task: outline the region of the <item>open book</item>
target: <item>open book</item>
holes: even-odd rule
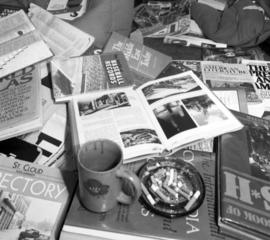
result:
[[[34,26],[24,11],[21,10],[8,16],[0,19],[0,78],[1,78],[12,73],[31,65],[47,59],[53,56],[53,54],[47,45],[42,39]]]
[[[80,145],[90,140],[101,138],[109,138],[119,143],[123,150],[125,162],[137,160],[149,156],[172,153],[180,148],[188,145],[200,140],[208,139],[224,133],[239,129],[243,126],[220,101],[202,82],[192,71],[182,73],[147,82],[136,89],[120,89],[74,97],[69,104],[70,119],[75,153]]]

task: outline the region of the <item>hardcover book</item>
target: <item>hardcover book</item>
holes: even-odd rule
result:
[[[197,210],[186,216],[175,218],[168,218],[154,213],[150,210],[140,200],[131,205],[127,206],[118,204],[113,210],[106,213],[97,214],[87,210],[81,205],[76,193],[72,202],[60,235],[60,240],[91,239],[112,239],[116,240],[125,239],[133,240],[154,239],[174,239],[189,240],[206,239],[210,240],[229,239],[219,233],[215,219],[215,201],[213,197],[215,194],[215,154],[189,150],[180,150],[176,156],[193,164],[200,173],[203,179],[206,190],[205,198],[202,204]],[[133,163],[126,165],[135,172],[145,163],[143,161]]]
[[[73,96],[86,93],[124,87],[133,87],[134,83],[133,77],[123,52],[118,52],[102,53],[98,55],[89,55],[62,60],[58,59],[51,61],[51,72],[53,91],[54,98],[56,102],[61,102],[70,100]]]
[[[164,68],[172,59],[171,57],[164,54],[158,51],[144,45],[142,43],[136,42],[120,34],[113,32],[106,44],[104,48],[104,52],[121,51],[123,52],[125,56],[129,66],[131,70],[138,74],[151,79],[155,79],[158,75]]]
[[[53,56],[53,54],[47,45],[40,36],[37,30],[32,23],[24,11],[20,10],[3,18],[0,18],[0,26],[1,24],[0,33],[0,79],[12,73],[32,65],[48,59]]]
[[[23,239],[58,239],[60,229],[63,223],[66,212],[74,192],[76,184],[76,175],[72,172],[67,172],[61,171],[57,168],[51,168],[20,160],[0,156],[0,204],[1,208],[0,221],[0,239],[4,240],[8,239],[12,240]]]
[[[233,113],[242,123],[245,127],[242,130],[222,135],[219,139],[218,144],[218,186],[219,190],[218,201],[218,225],[223,232],[233,236],[238,236],[242,239],[269,239],[270,235],[269,225],[270,217],[269,207],[270,171],[270,157],[269,153],[270,145],[270,124],[269,120],[264,119],[238,112]]]
[[[178,149],[199,141],[212,138],[221,134],[231,131],[239,130],[242,125],[221,102],[191,70],[186,72],[150,81],[142,85],[136,89],[118,89],[105,92],[74,97],[69,104],[69,111],[74,147],[77,148],[87,141],[99,138],[108,138],[117,142],[122,148],[124,156],[125,162],[137,160],[146,156],[150,156],[164,154],[170,154]]]
[[[0,110],[1,108],[0,117],[0,141],[9,138],[24,134],[25,133],[36,130],[42,127],[42,118],[41,95],[40,87],[41,83],[40,70],[39,65],[33,65],[17,71],[7,76],[0,79]]]

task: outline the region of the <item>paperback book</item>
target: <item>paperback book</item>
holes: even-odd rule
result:
[[[0,79],[12,73],[32,65],[48,59],[53,56],[53,54],[47,45],[40,36],[37,30],[32,23],[24,11],[20,10],[3,18],[0,18],[0,26],[1,24],[0,33]]]
[[[269,239],[270,235],[269,225],[270,215],[269,209],[270,167],[270,156],[269,152],[270,144],[270,124],[269,120],[264,119],[238,112],[234,112],[235,116],[241,121],[244,126],[242,130],[220,136],[218,143],[218,186],[219,190],[218,199],[218,224],[221,231],[232,236],[237,236],[242,239]]]
[[[12,240],[23,239],[58,239],[60,230],[62,225],[70,202],[75,190],[76,182],[76,176],[73,172],[61,171],[57,168],[50,168],[32,163],[11,158],[0,156],[0,202],[1,208],[0,223],[0,239],[4,240],[8,239]]]
[[[250,74],[254,79],[255,83],[255,87],[258,92],[259,96],[263,99],[266,104],[269,105],[270,101],[270,61],[256,60],[251,60],[245,59],[247,60],[243,60],[243,64],[245,64],[248,66]]]
[[[56,102],[61,102],[70,100],[73,96],[91,92],[101,91],[104,90],[125,87],[133,87],[134,83],[133,77],[123,52],[117,52],[103,53],[95,55],[86,55],[84,56],[71,58],[63,60],[58,59],[51,61],[51,74],[54,98]]]
[[[146,156],[150,156],[164,154],[170,154],[177,150],[193,143],[214,137],[224,133],[240,129],[242,125],[221,102],[192,71],[182,73],[150,81],[135,89],[119,89],[96,94],[90,94],[74,97],[69,104],[69,112],[70,116],[74,147],[76,149],[87,141],[99,138],[108,138],[115,141],[122,147],[125,161],[126,162],[137,160]]]
[[[0,141],[9,138],[24,134],[25,133],[36,130],[42,127],[42,118],[41,95],[41,83],[40,70],[39,65],[32,65],[20,70],[15,72],[0,79],[0,110],[1,108],[0,117]]]
[[[172,59],[171,57],[164,54],[158,51],[146,46],[141,43],[132,40],[118,33],[113,32],[106,44],[104,48],[104,52],[121,51],[123,52],[125,56],[129,66],[131,70],[135,72],[136,74],[141,75],[150,79],[155,79],[158,75],[164,68]]]
[[[215,194],[215,154],[189,150],[182,150],[177,152],[176,156],[194,165],[199,172],[203,179],[206,191],[204,200],[202,204],[198,209],[186,216],[175,218],[168,218],[154,213],[144,205],[141,199],[133,204],[128,206],[119,204],[112,210],[106,213],[97,214],[86,210],[81,204],[76,193],[75,194],[60,235],[60,240],[91,239],[110,239],[119,240],[123,239],[136,240],[159,239],[170,239],[195,240],[200,239],[217,240],[221,239],[226,240],[230,239],[219,233],[215,219],[215,201],[213,197]],[[136,172],[145,162],[140,160],[139,162],[131,163],[126,166]]]

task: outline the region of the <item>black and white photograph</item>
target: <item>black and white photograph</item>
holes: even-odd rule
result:
[[[171,102],[164,105],[162,105],[154,109],[153,111],[158,121],[160,126],[168,139],[179,133],[193,128],[197,128],[195,123],[189,115],[181,103],[181,101],[177,100],[178,101]]]
[[[55,224],[57,220],[57,216],[61,208],[61,203],[52,201],[20,195],[0,190],[0,240],[25,240],[29,239],[42,240],[50,240],[50,236]]]
[[[268,125],[266,124],[259,124],[254,121],[255,122],[249,122],[247,126],[247,133],[249,148],[249,161],[252,173],[254,176],[268,180],[270,179],[270,150],[269,152],[270,146],[270,130]]]
[[[185,99],[182,100],[185,107],[187,108],[188,112],[199,126],[206,125],[210,123],[216,122],[220,122],[227,118],[212,100],[206,95],[201,95],[203,96],[199,96]]]
[[[142,91],[147,100],[149,104],[151,104],[163,98],[182,93],[185,93],[198,90],[201,89],[200,87],[191,76],[184,76],[186,77],[172,79],[165,81],[157,82],[142,89]]]
[[[121,132],[121,137],[125,148],[135,146],[137,145],[150,143],[161,144],[161,143],[159,139],[155,130],[149,129],[133,129],[133,130]]]
[[[118,93],[105,94],[100,97],[97,98],[90,101],[81,101],[78,103],[78,107],[80,114],[80,116],[89,115],[99,111],[106,110],[108,110],[123,107],[130,106],[130,104],[127,96],[126,93],[122,92],[118,92]]]

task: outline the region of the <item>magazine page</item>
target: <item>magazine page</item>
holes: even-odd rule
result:
[[[162,142],[166,142],[165,146],[167,150],[172,150],[189,145],[197,141],[204,139],[208,139],[227,132],[233,131],[242,127],[240,123],[221,102],[204,84],[191,70],[183,73],[178,74],[151,81],[141,86],[137,90],[145,106]]]
[[[29,10],[29,15],[32,22],[43,38],[52,50],[56,57],[72,57],[81,55],[92,45],[94,41],[94,37],[84,32],[61,19],[60,19],[47,11],[36,5],[31,2]]]
[[[120,90],[113,90],[99,94],[91,94],[75,97],[72,102],[73,106],[73,113],[75,116],[73,123],[73,133],[74,131],[74,123],[77,134],[75,144],[82,144],[90,140],[101,138],[108,138],[118,143],[122,147],[124,156],[125,162],[138,159],[147,155],[158,154],[163,151],[163,147],[152,124],[144,110],[136,92],[132,89],[128,89]]]
[[[38,65],[33,65],[0,79],[0,110],[1,108],[0,117],[0,140],[3,140],[9,137],[20,135],[27,132],[31,130],[35,130],[42,126],[42,110],[41,106],[40,85],[40,71]]]

